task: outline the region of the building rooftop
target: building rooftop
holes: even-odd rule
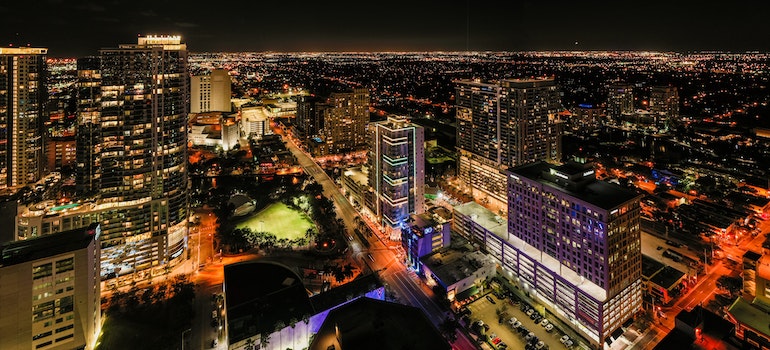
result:
[[[388,350],[394,349],[409,350],[442,350],[452,348],[419,308],[367,298],[359,298],[330,312],[310,345],[309,350],[326,350],[330,349],[345,350],[351,349]]]
[[[355,167],[353,168],[349,168],[344,171],[343,175],[350,178],[357,184],[362,185],[368,185],[368,173],[363,172],[361,167]]]
[[[642,276],[648,279],[650,278],[666,266],[662,263],[648,256],[643,254],[642,257]]]
[[[729,321],[724,319],[718,315],[699,306],[696,306],[689,311],[685,310],[680,311],[676,316],[676,328],[669,332],[654,349],[692,349],[717,350],[738,349],[739,347],[728,342],[731,337],[734,333],[734,325]],[[701,329],[701,333],[703,340],[696,341],[693,329]]]
[[[479,225],[485,229],[495,234],[499,237],[503,238],[507,237],[507,223],[505,218],[495,214],[476,202],[468,202],[455,206],[454,211],[465,216],[470,217]]]
[[[751,250],[749,250],[744,253],[743,258],[745,260],[758,261],[762,256],[763,255],[759,253]]]
[[[310,299],[311,304],[316,313],[333,308],[348,301],[350,296],[361,296],[384,286],[375,274],[368,274],[349,282],[319,294],[313,295]]]
[[[559,275],[564,279],[598,301],[605,301],[607,298],[607,291],[594,283],[586,279],[573,270],[563,265],[556,259],[547,254],[543,254],[540,250],[528,244],[519,238],[513,235],[509,235],[507,231],[507,222],[487,209],[479,204],[474,202],[469,202],[454,207],[456,212],[463,215],[471,217],[476,223],[502,240],[507,242],[534,261],[540,262],[543,266]]]
[[[31,239],[11,242],[4,244],[0,247],[0,267],[15,265],[58,255],[85,248],[94,241],[98,241],[98,237],[100,233],[100,228],[99,224],[95,223],[87,227],[62,232]]]
[[[301,320],[306,316],[312,316],[313,310],[308,294],[299,276],[289,268],[278,263],[258,261],[232,264],[224,266],[224,285],[228,324],[228,337],[231,344],[247,338],[256,334],[271,333],[275,330],[275,325],[280,322],[289,325],[291,320]]]
[[[541,161],[513,168],[509,171],[512,176],[521,176],[531,180],[535,181],[603,209],[610,210],[636,198],[642,196],[634,191],[600,180],[596,180],[588,182],[583,186],[573,190],[569,190],[562,186],[544,177],[543,173],[557,172],[566,171],[565,176],[574,174],[577,169],[572,166],[557,166]],[[586,172],[593,174],[593,170],[586,170]]]
[[[443,249],[423,257],[420,260],[446,287],[470,276],[486,264],[492,263],[487,256],[477,251],[470,251],[460,248]]]
[[[682,272],[672,267],[668,266],[665,266],[650,278],[650,282],[654,283],[668,290],[676,286],[679,281],[686,275]]]
[[[729,307],[728,312],[731,316],[742,324],[752,328],[757,332],[762,334],[766,337],[770,337],[770,332],[768,327],[770,324],[770,306],[757,301],[753,302],[749,302],[743,298],[739,298]]]
[[[301,279],[291,268],[275,262],[263,261],[251,261],[225,265],[225,298],[227,311],[228,331],[229,340],[231,344],[255,335],[275,332],[277,323],[287,325],[343,304],[353,298],[366,295],[381,288],[382,284],[376,276],[371,274],[356,279],[350,282],[322,293],[310,296]],[[382,295],[369,295],[373,297],[382,297]]]

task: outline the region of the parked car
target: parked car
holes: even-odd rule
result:
[[[564,343],[568,340],[570,340],[570,337],[569,336],[565,334],[566,335],[564,335],[560,338],[560,342],[563,343]]]
[[[529,316],[530,316],[534,314],[534,309],[529,308],[528,310],[527,308],[526,315]]]
[[[540,323],[540,325],[544,327],[548,325],[549,323],[548,319],[546,319],[544,318]]]
[[[514,323],[518,321],[516,317],[511,317],[508,321],[509,325],[513,325]]]
[[[542,341],[537,342],[536,347],[535,345],[535,349],[542,349],[545,345],[544,341],[540,340]]]
[[[530,332],[525,336],[525,340],[529,340],[533,338],[536,335],[532,332]]]
[[[523,324],[519,321],[517,321],[512,324],[512,328],[516,329],[517,328],[518,328]]]
[[[545,330],[548,332],[551,332],[552,331],[554,327],[553,324],[549,323],[549,324],[545,326]]]
[[[490,303],[495,304],[496,304],[496,303],[492,297],[488,295],[487,294],[486,298]]]
[[[564,345],[568,347],[572,346],[573,345],[573,341],[572,340],[569,340],[565,341]]]

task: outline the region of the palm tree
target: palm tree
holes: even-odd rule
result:
[[[245,349],[246,350],[256,350],[256,345],[255,341],[251,338],[250,338],[246,340]]]
[[[270,334],[264,333],[263,332],[260,336],[260,347],[263,348],[267,348],[267,344],[268,346],[270,342]]]

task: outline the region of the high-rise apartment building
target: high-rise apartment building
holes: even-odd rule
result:
[[[16,239],[24,240],[87,226],[92,223],[101,223],[101,272],[104,278],[118,278],[115,284],[122,285],[168,272],[169,268],[185,259],[188,208],[187,149],[187,124],[189,105],[189,77],[186,46],[177,36],[141,36],[136,44],[127,44],[100,50],[100,58],[84,58],[78,62],[78,127],[77,184],[82,193],[81,201],[62,205],[44,202],[21,207],[16,218]]]
[[[319,114],[316,105],[323,102],[323,99],[316,96],[301,95],[297,97],[297,108],[295,121],[292,125],[292,134],[298,139],[305,143],[312,137],[317,137],[319,131],[323,125],[323,120]]]
[[[369,184],[372,190],[374,198],[374,207],[370,209],[393,240],[400,240],[401,229],[411,214],[421,214],[424,210],[424,129],[420,126],[409,122],[401,117],[391,116],[385,121],[369,124],[369,151],[368,155],[369,167]]]
[[[319,148],[319,155],[336,154],[366,149],[366,127],[369,120],[369,91],[365,88],[356,88],[341,92],[331,92],[323,105],[317,105],[319,117],[323,122],[323,127],[319,132],[322,144]]]
[[[675,119],[679,117],[679,100],[678,89],[673,86],[655,86],[651,88],[649,106],[651,114],[663,115],[671,119]]]
[[[99,225],[95,224],[88,227],[59,233],[29,240],[13,242],[0,246],[0,348],[9,350],[36,349],[46,350],[59,349],[94,349],[101,327],[101,309],[99,263]]]
[[[631,85],[620,83],[614,83],[608,86],[607,113],[611,120],[620,121],[623,115],[630,115],[634,113],[634,103],[633,88]]]
[[[101,148],[100,134],[101,96],[101,70],[99,57],[86,57],[77,59],[77,71],[76,94],[77,107],[76,156],[76,190],[82,194],[93,194],[98,191],[100,176],[99,170],[100,162],[99,156]]]
[[[561,161],[561,146],[562,126],[558,114],[562,109],[557,88],[553,79],[532,79],[522,80],[516,79],[488,83],[466,80],[456,82],[457,130],[457,145],[460,155],[458,174],[462,182],[469,187],[474,199],[497,208],[502,211],[506,210],[505,176],[500,170],[540,160],[551,161]]]
[[[518,286],[521,291],[544,305],[548,311],[591,341],[593,347],[602,348],[616,330],[640,309],[642,292],[641,271],[642,262],[640,232],[640,194],[603,181],[596,180],[593,167],[589,164],[571,162],[561,165],[537,162],[513,168],[508,171],[508,216],[507,220],[473,202],[454,207],[453,226],[455,231],[481,244],[487,252],[497,259],[503,271],[502,275]]]
[[[229,112],[232,110],[231,99],[231,80],[228,71],[224,69],[212,69],[209,74],[192,76],[190,81],[191,89],[191,101],[190,105],[191,113],[198,113],[218,111],[219,112]]]
[[[44,160],[42,126],[48,93],[46,87],[46,48],[18,47],[0,48],[0,188],[17,187],[38,181],[43,176]]]
[[[121,270],[138,271],[154,267],[159,274],[169,262],[182,259],[185,241],[188,204],[187,153],[187,121],[189,109],[189,77],[186,44],[177,36],[140,36],[136,44],[126,44],[101,50],[100,176],[99,205],[110,210],[102,213],[102,247],[108,270]]]

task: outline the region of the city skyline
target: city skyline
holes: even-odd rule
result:
[[[761,14],[770,10],[770,4],[757,2],[744,7],[688,2],[666,3],[655,1],[633,6],[622,4],[595,6],[574,2],[546,3],[527,1],[484,8],[470,2],[439,6],[429,3],[389,2],[387,6],[338,2],[333,5],[302,1],[289,8],[248,3],[202,10],[174,1],[157,2],[139,1],[127,6],[117,3],[48,0],[42,9],[30,2],[14,2],[0,6],[0,13],[6,18],[0,30],[3,45],[49,47],[49,57],[67,57],[93,55],[116,40],[126,41],[137,35],[174,34],[186,38],[192,52],[272,51],[279,52],[315,51],[466,51],[592,50],[690,51],[719,50],[738,52],[761,50],[770,46],[770,39],[756,34],[763,31]]]

